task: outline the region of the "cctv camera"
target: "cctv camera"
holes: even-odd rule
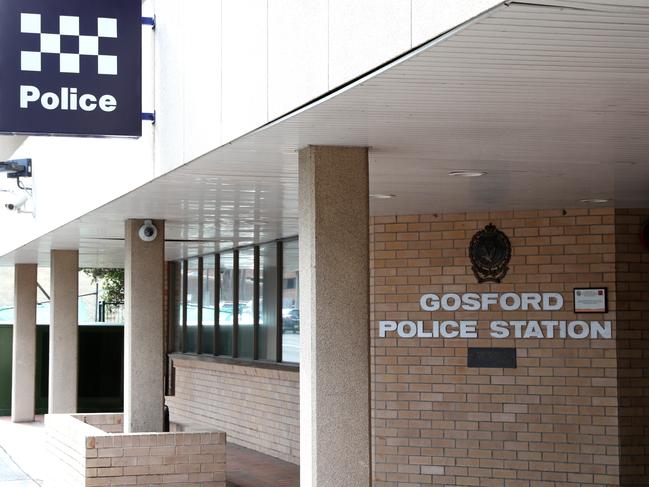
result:
[[[22,194],[14,194],[14,201],[11,202],[4,205],[7,210],[12,211],[20,211],[24,207],[28,200],[28,195],[24,193]]]
[[[142,241],[148,242],[152,242],[157,238],[158,232],[157,228],[153,224],[151,220],[145,220],[143,224],[139,229],[138,233],[139,237]]]

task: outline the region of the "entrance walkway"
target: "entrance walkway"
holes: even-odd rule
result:
[[[294,465],[234,444],[227,444],[227,462],[226,467],[227,471],[228,487],[299,487],[299,467]]]
[[[11,459],[4,450],[0,448],[0,487],[35,487],[39,485],[30,479]]]
[[[43,485],[47,470],[45,439],[45,433],[42,415],[33,423],[13,424],[8,417],[0,418],[0,487],[36,487]],[[299,467],[233,444],[227,444],[227,471],[228,487],[299,487]]]

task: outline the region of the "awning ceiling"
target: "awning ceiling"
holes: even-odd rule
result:
[[[1,263],[47,261],[52,247],[80,248],[82,266],[122,266],[124,223],[125,218],[159,218],[167,220],[167,257],[173,259],[297,234],[297,150],[308,144],[370,146],[371,193],[396,194],[396,198],[370,201],[373,215],[570,207],[584,206],[579,200],[593,197],[611,199],[616,207],[648,207],[649,201],[649,11],[645,1],[556,1],[550,2],[510,2],[336,92],[193,161],[3,257]],[[487,174],[476,179],[450,178],[447,172],[460,169],[484,170]]]

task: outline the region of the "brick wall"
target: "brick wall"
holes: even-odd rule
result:
[[[99,429],[106,433],[123,433],[123,414],[115,413],[93,413],[91,414],[82,414],[72,415],[75,419]]]
[[[609,314],[581,316],[582,320],[615,320],[616,305],[614,211],[609,209],[571,210],[459,214],[374,217],[371,223],[371,275],[373,459],[375,486],[474,485],[500,487],[619,486],[616,344],[614,339],[492,339],[487,332],[490,320],[573,320],[572,293],[573,287],[609,287]],[[479,312],[422,312],[418,301],[423,293],[562,292],[565,303],[563,311],[503,312],[499,310]],[[472,234],[492,222],[509,236],[513,247],[509,273],[501,284],[476,284],[467,251]],[[378,338],[378,320],[429,320],[434,319],[479,320],[479,339]],[[519,367],[512,369],[466,368],[467,346],[516,346]]]
[[[175,395],[166,398],[166,402],[169,407],[171,421],[188,424],[204,424],[227,433],[228,441],[295,464],[299,464],[299,372],[295,369],[267,368],[203,358],[173,355],[172,359],[175,370]]]
[[[107,433],[97,426],[103,426],[112,431],[121,429],[122,414],[102,414],[98,415],[46,415],[45,424],[47,429],[49,450],[54,461],[48,469],[47,485],[54,487],[77,487],[151,485],[163,485],[171,487],[225,487],[226,434],[218,432],[170,433],[141,433],[131,434]]]
[[[617,287],[617,336],[619,417],[621,457],[620,461],[621,477],[621,484],[625,486],[649,486],[649,251],[641,246],[639,236],[641,225],[649,219],[649,210],[616,210],[616,265]]]

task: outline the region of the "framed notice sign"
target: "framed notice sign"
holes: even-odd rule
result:
[[[604,313],[608,311],[607,304],[607,288],[574,288],[574,313]]]
[[[0,133],[18,133],[39,135],[116,136],[139,137],[141,133],[141,50],[142,37],[141,0],[0,0]]]

